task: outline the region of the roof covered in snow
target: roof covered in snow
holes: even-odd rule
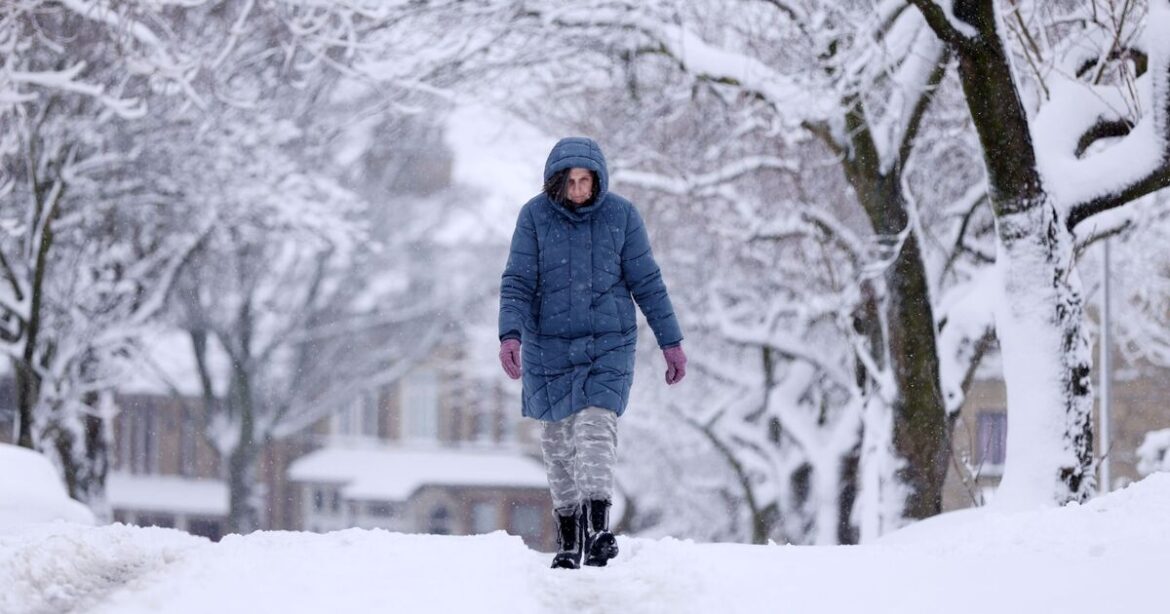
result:
[[[176,476],[138,475],[123,473],[111,473],[107,480],[107,496],[111,508],[142,511],[193,514],[213,516],[227,516],[229,507],[228,487],[224,482],[219,480],[185,478]]]
[[[142,339],[142,350],[135,363],[119,386],[119,391],[123,393],[156,394],[170,394],[175,390],[184,395],[200,396],[203,392],[190,336],[179,330],[155,328],[145,332]],[[216,339],[210,338],[208,342],[208,368],[215,390],[220,393],[225,390],[230,370],[230,360]]]
[[[496,451],[453,449],[411,449],[378,447],[374,448],[324,448],[300,458],[290,466],[289,477],[294,481],[341,484],[343,496],[350,499],[388,501],[404,501],[422,486],[479,486],[547,488],[547,480],[542,463],[514,451]]]

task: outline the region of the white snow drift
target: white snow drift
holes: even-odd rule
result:
[[[17,531],[31,524],[55,521],[64,521],[92,525],[95,518],[88,508],[68,497],[56,470],[44,456],[28,449],[7,444],[0,444],[0,534]]]
[[[74,611],[101,614],[243,612],[619,612],[625,614],[645,612],[900,612],[1039,612],[1084,613],[1150,611],[1163,600],[1164,573],[1170,563],[1170,524],[1164,521],[1170,505],[1170,474],[1158,473],[1121,491],[1082,505],[1028,512],[965,511],[922,522],[871,545],[818,547],[697,544],[675,540],[620,539],[621,553],[608,569],[548,570],[549,555],[528,550],[518,538],[501,533],[472,537],[408,535],[354,529],[323,535],[287,532],[231,536],[216,544],[172,530],[48,524],[0,537],[0,612],[15,614]]]

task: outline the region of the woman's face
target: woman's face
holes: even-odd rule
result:
[[[592,174],[588,169],[580,168],[572,168],[569,173],[567,189],[567,196],[570,201],[577,205],[582,205],[593,195],[593,178]]]

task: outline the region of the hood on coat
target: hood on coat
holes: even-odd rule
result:
[[[544,171],[544,178],[546,182],[558,171],[571,168],[585,168],[593,171],[597,174],[598,180],[597,192],[592,204],[579,210],[582,214],[602,202],[608,190],[608,173],[605,158],[598,144],[590,138],[584,137],[567,137],[558,141],[549,154]]]

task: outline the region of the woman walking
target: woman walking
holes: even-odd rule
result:
[[[616,541],[608,526],[608,511],[612,501],[618,418],[626,409],[633,378],[637,324],[634,303],[640,307],[666,359],[666,384],[675,384],[685,376],[686,358],[681,346],[683,338],[639,213],[629,201],[609,191],[605,159],[598,145],[589,138],[575,137],[560,140],[551,151],[544,169],[544,191],[524,205],[519,215],[501,285],[499,321],[500,362],[511,379],[523,378],[522,415],[542,421],[541,442],[558,529],[558,548],[552,567],[576,568],[581,564],[603,566],[618,553]]]

